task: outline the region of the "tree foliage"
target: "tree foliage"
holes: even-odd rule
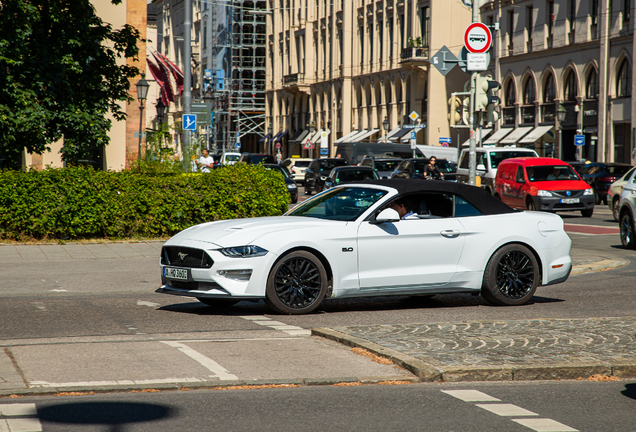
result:
[[[115,29],[98,17],[89,0],[1,0],[0,5],[0,160],[16,160],[25,146],[28,152],[40,154],[50,149],[50,144],[64,138],[63,159],[70,163],[87,156],[91,148],[108,145],[111,122],[107,117],[108,112],[117,120],[124,120],[126,115],[118,102],[131,100],[129,93],[129,79],[138,75],[138,68],[127,65],[122,59],[137,58],[139,51],[137,44],[141,39],[139,31],[130,25]],[[112,0],[113,5],[122,0]]]

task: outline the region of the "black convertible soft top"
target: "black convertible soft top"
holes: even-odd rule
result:
[[[428,192],[451,193],[462,197],[480,211],[483,215],[488,215],[512,213],[516,211],[493,196],[483,188],[457,182],[430,180],[400,179],[382,179],[378,180],[370,180],[354,183],[359,184],[370,184],[383,186],[393,188],[397,190],[400,196],[410,195],[420,192]]]

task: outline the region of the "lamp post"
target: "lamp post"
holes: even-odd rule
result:
[[[273,153],[273,150],[271,145],[273,140],[273,128],[271,120],[269,123],[268,130],[268,136],[269,134],[268,143],[268,153],[271,154]]]
[[[565,119],[567,112],[566,108],[562,105],[561,104],[557,110],[556,116],[559,123],[559,158],[563,159],[562,152],[562,128],[561,124]]]
[[[385,138],[384,142],[386,142],[388,141],[388,137],[389,123],[387,116],[386,115],[382,123],[383,128],[385,132]]]
[[[156,106],[157,116],[161,126],[163,123],[166,110],[167,107],[163,104],[162,98],[159,98],[157,103]]]
[[[138,99],[140,103],[140,121],[139,130],[138,153],[138,160],[141,159],[141,148],[142,134],[143,116],[144,102],[146,99],[149,86],[148,82],[145,79],[145,73],[141,73],[141,79],[136,83],[137,95]]]
[[[308,126],[310,131],[312,136],[316,131],[316,123],[312,120]],[[310,151],[311,157],[313,157],[313,147]],[[313,139],[313,136],[312,137]]]

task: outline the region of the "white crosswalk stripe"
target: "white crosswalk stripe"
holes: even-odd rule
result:
[[[289,325],[278,321],[273,320],[265,316],[243,316],[241,317],[252,322],[259,325],[269,327],[283,332],[293,336],[311,336],[311,330],[301,328],[301,327]]]
[[[15,404],[0,404],[0,432],[42,432],[41,422],[36,418],[30,416],[37,416],[37,410],[34,403],[17,403]]]

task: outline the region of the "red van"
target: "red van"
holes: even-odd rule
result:
[[[513,158],[502,161],[499,165],[495,182],[495,196],[511,207],[522,209],[549,211],[581,211],[582,216],[591,218],[594,208],[594,196],[593,189],[578,174],[569,164],[558,159],[531,157],[527,158]]]

